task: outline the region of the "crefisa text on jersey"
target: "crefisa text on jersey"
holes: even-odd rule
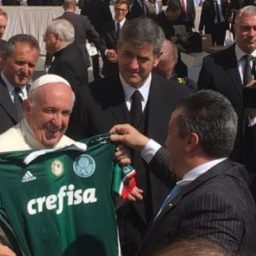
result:
[[[84,190],[80,189],[75,190],[75,186],[72,184],[68,185],[61,186],[57,195],[53,194],[46,196],[35,198],[28,201],[27,206],[27,211],[30,215],[34,215],[42,212],[45,210],[56,210],[56,214],[60,214],[62,213],[64,208],[64,204],[68,206],[75,205],[93,203],[97,202],[96,192],[96,188],[88,188]]]

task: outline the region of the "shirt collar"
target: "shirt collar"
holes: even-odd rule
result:
[[[139,88],[135,88],[128,84],[128,82],[127,84],[120,73],[119,75],[124,92],[126,102],[127,101],[131,101],[131,97],[135,91],[135,90],[139,90],[142,96],[142,101],[146,102],[148,98],[150,86],[152,78],[151,72],[144,82]]]
[[[194,168],[188,172],[183,176],[182,180],[178,181],[177,184],[181,186],[185,186],[190,183],[197,179],[200,176],[205,173],[210,169],[219,163],[225,160],[227,158],[219,158],[208,162],[198,166]]]
[[[115,21],[115,25],[117,25],[118,22],[120,25],[120,27],[121,29],[124,24],[126,20],[126,18],[122,19],[124,20],[117,22],[119,21]]]
[[[9,81],[3,73],[2,71],[1,76],[5,84],[10,95],[14,95],[14,92],[15,88]],[[20,87],[21,90],[19,94],[22,99],[22,100],[27,99],[27,93],[26,86],[22,86],[24,87]]]
[[[240,59],[243,58],[244,55],[247,55],[247,53],[245,53],[236,43],[235,48],[235,52],[237,61],[238,61],[242,60]],[[256,48],[254,51],[249,54],[252,55],[254,57],[256,57]]]

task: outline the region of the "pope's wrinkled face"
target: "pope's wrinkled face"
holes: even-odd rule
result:
[[[54,84],[45,85],[37,89],[38,90],[32,99],[32,102],[31,100],[24,103],[25,114],[27,121],[35,136],[38,141],[44,146],[48,148],[52,148],[60,141],[61,137],[65,134],[68,124],[74,101],[72,91],[69,87],[61,83]]]
[[[119,70],[124,80],[130,85],[136,88],[140,87],[147,78],[152,70],[154,66],[158,64],[159,60],[159,56],[153,53],[153,45],[149,43],[144,44],[143,47],[133,44],[130,42],[123,42],[118,44],[118,60]]]
[[[235,28],[236,36],[236,41],[238,45],[244,52],[249,53],[250,53],[256,49],[256,15],[244,15],[242,14],[240,18],[240,22],[238,24],[237,23]]]

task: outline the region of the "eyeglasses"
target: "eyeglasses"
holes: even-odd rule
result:
[[[128,9],[115,8],[114,9],[115,11],[126,12],[127,10]]]

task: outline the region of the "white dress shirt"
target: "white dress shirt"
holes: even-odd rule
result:
[[[9,93],[11,99],[14,103],[15,89],[15,88],[9,81],[3,73],[1,73],[1,76],[7,87],[7,89]],[[19,95],[23,101],[24,100],[27,99],[27,93],[26,86],[20,87],[21,91],[20,91]]]

